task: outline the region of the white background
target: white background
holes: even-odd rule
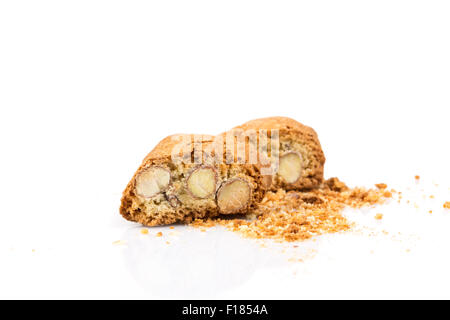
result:
[[[450,3],[446,1],[236,1],[0,1],[0,298],[450,298],[449,211],[442,208],[443,201],[450,201],[449,181],[450,35]],[[347,212],[352,220],[376,230],[371,238],[366,231],[318,238],[315,242],[281,245],[268,242],[265,247],[223,230],[202,231],[177,225],[174,236],[168,228],[152,228],[149,235],[141,235],[139,226],[121,219],[118,212],[121,193],[143,158],[161,138],[176,132],[216,134],[251,119],[275,115],[288,116],[317,129],[326,157],[326,177],[337,176],[352,186],[383,182],[407,194],[412,203],[398,205],[396,201],[384,207]],[[372,215],[382,211],[386,218],[376,223]],[[156,231],[163,231],[164,238],[155,238]],[[416,174],[422,175],[418,184],[413,181]]]

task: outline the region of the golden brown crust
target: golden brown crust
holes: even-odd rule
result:
[[[166,161],[170,159],[174,148],[184,141],[191,141],[185,145],[189,148],[192,152],[194,148],[194,141],[197,143],[201,143],[205,147],[214,141],[214,136],[210,135],[179,134],[175,134],[167,137],[160,141],[148,155],[144,159],[142,165],[148,165],[149,163],[153,163],[158,162],[158,160]]]
[[[270,130],[274,129],[283,130],[295,130],[300,131],[317,136],[316,132],[313,129],[302,124],[293,119],[286,117],[269,117],[265,118],[262,118],[251,120],[245,123],[234,128],[233,129],[239,128],[245,130],[253,129],[258,131],[259,130]]]

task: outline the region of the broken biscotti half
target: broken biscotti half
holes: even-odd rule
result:
[[[162,140],[146,157],[125,190],[123,194],[120,212],[124,218],[150,226],[180,222],[186,222],[199,218],[212,217],[222,214],[235,214],[248,212],[250,208],[260,201],[263,195],[258,187],[259,177],[253,166],[233,164],[217,163],[211,148],[215,137],[195,135],[173,135]]]
[[[222,215],[250,213],[262,199],[266,191],[280,188],[301,190],[314,188],[322,184],[324,157],[316,133],[310,128],[288,118],[276,117],[250,121],[219,136],[178,134],[163,139],[145,158],[124,191],[120,211],[124,218],[150,226],[169,224],[177,222],[189,222],[193,220]]]
[[[284,117],[269,117],[250,121],[232,129],[232,131],[244,132],[248,136],[250,131],[256,131],[258,138],[258,144],[263,144],[267,142],[260,140],[266,134],[272,138],[267,143],[268,155],[269,159],[276,161],[272,163],[273,171],[271,175],[266,175],[264,181],[268,184],[273,192],[281,188],[288,190],[307,190],[317,188],[323,181],[323,174],[325,159],[317,134],[313,129],[302,124],[290,118]],[[274,137],[274,132],[278,137],[278,139]],[[273,143],[277,143],[273,149]],[[260,162],[258,166],[264,166]]]

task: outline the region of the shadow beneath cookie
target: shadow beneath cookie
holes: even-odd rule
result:
[[[127,249],[122,251],[125,263],[131,274],[144,289],[161,298],[211,298],[224,291],[241,285],[252,277],[253,273],[258,269],[274,266],[285,263],[286,257],[267,253],[258,242],[243,238],[238,235],[223,228],[211,228],[203,232],[197,228],[178,225],[171,229],[167,227],[160,227],[148,228],[149,234],[141,234],[142,227],[134,227],[127,230],[122,238],[127,244]],[[163,235],[158,235],[159,231]]]

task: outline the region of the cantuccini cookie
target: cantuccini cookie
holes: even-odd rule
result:
[[[269,158],[278,162],[274,166],[274,171],[271,177],[267,176],[266,181],[271,184],[271,189],[275,191],[280,188],[288,190],[304,190],[316,188],[323,182],[323,174],[325,159],[317,134],[313,129],[287,117],[269,117],[250,121],[233,129],[247,132],[254,130],[257,132],[266,132],[271,139],[272,143],[277,140],[272,137],[273,132],[277,132],[279,143],[279,149],[274,151],[279,154],[273,155],[269,149]]]
[[[264,196],[258,187],[257,173],[252,172],[254,166],[246,165],[221,163],[215,159],[214,142],[214,137],[203,135],[179,135],[168,136],[160,142],[145,158],[124,191],[120,208],[120,212],[124,218],[150,226],[169,224],[177,222],[188,222],[194,219],[216,216],[220,214],[231,214],[246,213]]]
[[[172,135],[162,140],[145,158],[124,191],[120,208],[120,212],[124,218],[150,226],[169,224],[177,222],[189,222],[195,219],[231,214],[243,214],[250,213],[262,199],[266,191],[280,188],[301,190],[314,188],[322,183],[324,158],[317,135],[314,130],[288,118],[275,117],[250,121],[218,136],[183,134]]]

